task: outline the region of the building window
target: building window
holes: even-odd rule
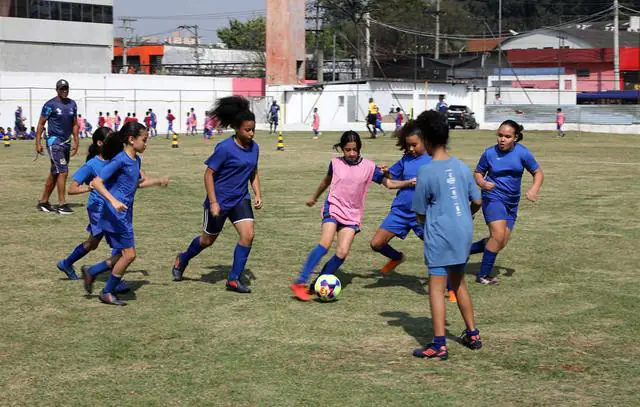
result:
[[[341,107],[343,107],[345,102],[345,97],[343,96],[339,96],[338,99],[338,105]]]
[[[590,75],[590,70],[588,69],[577,69],[576,73],[577,77],[589,77]]]
[[[13,17],[50,20],[84,22],[109,24],[113,24],[113,8],[114,7],[70,2],[39,0],[3,0],[10,1],[8,17]]]

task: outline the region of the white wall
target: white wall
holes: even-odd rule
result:
[[[529,104],[552,105],[575,105],[577,102],[577,80],[576,75],[560,75],[559,89],[538,89],[503,86],[499,89],[495,86],[497,81],[530,82],[541,81],[558,83],[558,75],[502,75],[501,77],[497,76],[489,76],[487,80],[488,87],[487,91],[490,96],[500,92],[502,104]],[[565,81],[570,81],[569,87],[565,86]],[[560,99],[557,98],[560,93]]]
[[[207,48],[200,48],[200,61],[203,63],[240,63],[257,62],[265,58],[263,53],[251,51]],[[164,49],[163,64],[191,64],[195,63],[194,50],[192,46],[169,45],[165,45]]]
[[[202,127],[205,111],[209,109],[216,99],[232,94],[232,78],[187,77],[152,75],[130,75],[63,73],[32,73],[0,72],[0,127],[14,126],[14,113],[17,106],[21,105],[29,126],[36,126],[43,103],[55,96],[55,84],[57,80],[63,78],[69,81],[71,89],[69,97],[75,100],[80,114],[87,118],[92,125],[96,126],[98,113],[117,110],[123,119],[127,112],[136,112],[139,119],[143,118],[147,109],[152,108],[159,118],[159,130],[163,131],[167,128],[165,118],[167,109],[171,109],[177,120],[174,126],[179,131],[185,127],[186,113],[192,106],[198,116],[199,127]]]

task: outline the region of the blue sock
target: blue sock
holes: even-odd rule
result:
[[[470,336],[474,336],[479,335],[479,330],[477,329],[471,331],[467,329],[468,330],[465,330],[466,335]]]
[[[480,271],[477,275],[477,277],[486,277],[490,275],[493,269],[494,264],[496,260],[497,254],[485,248],[483,255]]]
[[[85,249],[83,244],[79,244],[67,258],[62,261],[68,266],[71,266],[76,262],[86,255],[89,252]]]
[[[446,346],[446,336],[434,336],[433,339],[435,347],[439,348],[443,346]]]
[[[486,243],[486,239],[481,239],[481,240],[474,242],[471,246],[470,250],[470,254],[476,254],[484,252]]]
[[[180,264],[182,268],[186,267],[191,259],[196,256],[204,249],[200,243],[200,236],[196,236],[192,241],[186,251],[180,254]]]
[[[107,261],[103,261],[92,266],[88,269],[88,273],[92,276],[94,277],[101,273],[106,271],[110,269],[110,268],[107,263]]]
[[[334,255],[327,261],[321,271],[320,275],[333,274],[338,270],[340,266],[344,263],[345,259],[341,259],[335,255]]]
[[[251,246],[247,247],[243,246],[238,243],[235,248],[234,253],[234,259],[231,272],[228,277],[228,281],[238,280],[244,270],[251,250]]]
[[[104,293],[114,293],[115,289],[119,284],[122,278],[122,277],[115,276],[112,272],[108,279],[105,287],[103,290]]]
[[[400,260],[402,257],[402,253],[397,251],[388,244],[387,244],[378,250],[373,250],[393,260]]]
[[[448,277],[447,280],[447,291],[453,291],[453,289],[451,283],[450,277]]]
[[[305,284],[322,258],[327,253],[328,249],[323,247],[322,245],[318,244],[309,254],[307,259],[296,281],[297,284]]]

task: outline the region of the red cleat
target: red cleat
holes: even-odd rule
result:
[[[290,287],[296,297],[301,301],[310,301],[312,298],[308,291],[308,287],[306,285],[302,284],[292,284],[288,287]]]
[[[397,260],[390,260],[386,265],[381,268],[380,272],[383,274],[389,273],[391,271],[401,264],[406,261],[406,257],[403,253],[401,259]]]

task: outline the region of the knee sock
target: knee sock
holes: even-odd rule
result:
[[[334,255],[327,261],[323,267],[321,272],[320,275],[333,274],[338,270],[340,266],[344,263],[345,259],[342,259]]]
[[[318,244],[309,254],[307,259],[296,281],[296,284],[305,284],[322,258],[327,253],[328,249],[323,247],[322,245]]]
[[[84,243],[83,245],[82,243],[77,246],[69,256],[62,261],[68,266],[71,266],[76,262],[86,255],[88,252],[84,247]]]
[[[486,243],[486,239],[482,239],[480,240],[475,242],[471,245],[470,252],[471,255],[480,253],[484,252]]]
[[[376,249],[373,250],[383,255],[392,260],[397,260],[395,261],[401,260],[402,256],[402,253],[397,251],[388,244],[387,244],[380,249],[376,250]]]
[[[476,277],[486,277],[490,275],[493,269],[494,264],[498,253],[495,253],[485,248],[483,255],[480,271]]]
[[[105,287],[103,290],[104,293],[114,293],[116,287],[120,284],[122,277],[115,276],[112,272],[108,279]]]
[[[251,250],[251,246],[243,246],[238,243],[235,248],[234,253],[234,259],[231,271],[228,277],[228,281],[234,281],[239,279],[241,275],[244,270]]]
[[[204,249],[200,243],[200,236],[196,236],[192,241],[185,252],[180,253],[180,262],[181,268],[186,268],[186,267],[191,259],[196,256]]]
[[[90,275],[94,277],[101,273],[111,269],[112,268],[108,266],[107,261],[103,261],[103,262],[98,263],[90,267],[87,271]]]

